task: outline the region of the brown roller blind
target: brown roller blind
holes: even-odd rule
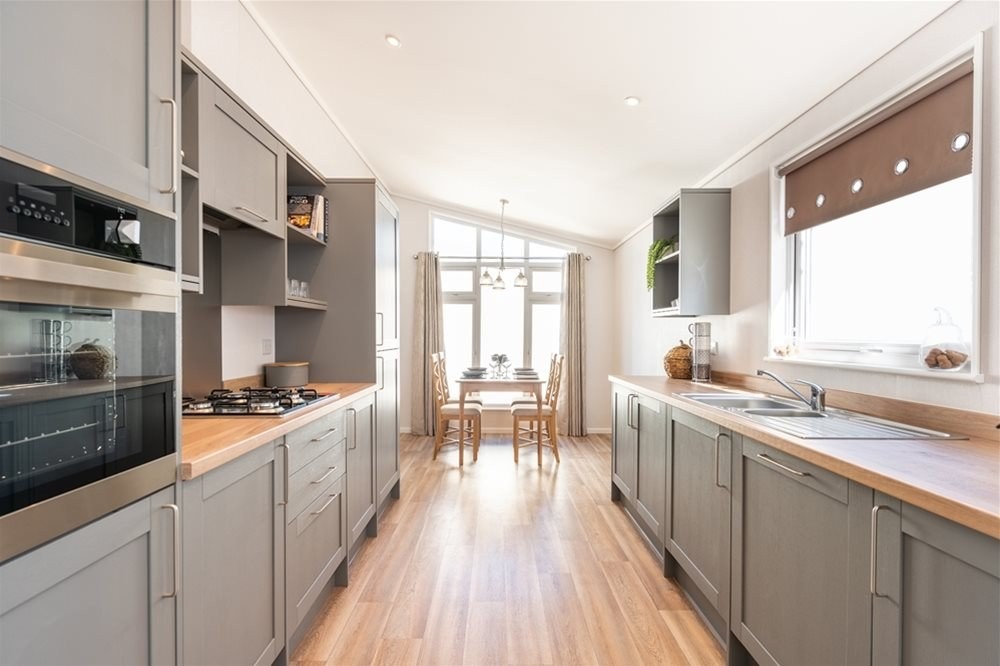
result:
[[[785,235],[791,234],[947,181],[972,172],[973,74],[968,72],[941,86],[941,79],[910,96],[883,118],[832,148],[824,147],[816,155],[792,165],[785,174]],[[969,140],[963,150],[952,150],[953,139],[965,133]],[[895,173],[896,163],[902,159],[907,160],[908,166],[902,174]],[[852,185],[859,178],[863,184],[860,190],[852,193]],[[821,194],[824,200],[821,206],[816,203]]]

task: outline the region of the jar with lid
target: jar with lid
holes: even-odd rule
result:
[[[928,329],[919,350],[919,358],[922,366],[936,371],[959,371],[967,365],[970,359],[970,347],[964,340],[961,329],[954,323],[950,314],[943,308],[935,307],[936,321]]]

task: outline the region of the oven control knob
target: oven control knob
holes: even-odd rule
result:
[[[59,224],[61,224],[62,220],[59,216],[54,216],[53,218],[53,222],[58,225]]]
[[[35,219],[42,219],[42,215],[41,212],[37,211],[34,211],[33,215]]]
[[[22,211],[22,215],[27,218],[31,218],[32,216],[32,212],[28,209],[23,207]]]
[[[71,226],[70,225],[70,220],[68,219],[64,219],[63,221],[63,225],[67,227]]]
[[[50,222],[53,220],[52,219],[51,215],[47,214],[45,214],[43,218],[45,222]]]
[[[8,211],[16,215],[20,213],[21,212],[21,208],[17,205],[13,205],[8,207]]]

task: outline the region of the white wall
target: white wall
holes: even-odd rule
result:
[[[509,231],[541,240],[547,240],[574,246],[578,251],[591,256],[591,261],[586,263],[585,274],[586,287],[585,314],[587,358],[585,367],[587,426],[592,432],[607,432],[611,424],[609,390],[606,377],[614,366],[614,324],[609,305],[614,301],[614,286],[613,253],[607,249],[532,231],[505,226]],[[496,226],[496,219],[486,219],[448,208],[399,197],[393,197],[400,210],[401,358],[400,407],[400,423],[404,432],[409,431],[411,410],[410,390],[413,353],[412,347],[416,280],[415,276],[416,264],[412,257],[415,253],[428,250],[430,242],[430,212],[434,211],[487,226]]]
[[[751,374],[761,367],[835,388],[992,413],[1000,411],[1000,219],[997,188],[999,107],[998,102],[998,4],[962,1],[758,147],[700,185],[732,188],[731,316],[705,318],[713,323],[713,337],[720,342],[720,354],[712,359],[714,369]],[[761,360],[767,355],[769,279],[770,216],[768,167],[807,144],[885,95],[889,90],[913,78],[962,47],[979,31],[986,31],[983,148],[983,278],[982,347],[985,384],[797,365],[768,364]],[[682,337],[687,338],[688,319],[652,319],[643,277],[646,250],[652,239],[651,225],[616,249],[615,264],[619,310],[616,319],[620,322],[618,371],[628,374],[660,374],[662,355]]]

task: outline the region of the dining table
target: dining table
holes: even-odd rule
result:
[[[459,452],[459,465],[464,466],[464,447],[465,429],[463,425],[466,394],[477,392],[499,392],[532,393],[536,400],[538,418],[537,439],[540,453],[542,435],[541,431],[542,413],[542,387],[545,380],[538,377],[530,378],[475,378],[457,377],[459,400],[459,440],[458,444]],[[519,445],[515,440],[514,445]]]

